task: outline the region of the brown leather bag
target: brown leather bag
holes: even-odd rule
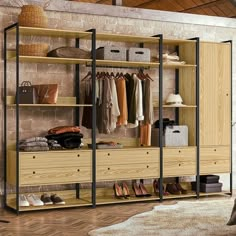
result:
[[[56,84],[42,84],[38,85],[33,85],[34,89],[35,88],[37,96],[37,103],[40,104],[55,104],[57,103],[58,93],[58,85]]]

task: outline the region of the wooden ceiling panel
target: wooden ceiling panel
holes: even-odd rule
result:
[[[226,17],[236,18],[236,0],[117,0],[117,2],[122,2],[122,6],[130,7],[134,7],[148,9],[177,12],[197,14],[206,15]],[[83,2],[112,5],[116,0],[73,0],[71,1]]]

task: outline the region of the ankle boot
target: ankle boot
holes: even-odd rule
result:
[[[179,195],[181,194],[181,191],[177,189],[176,184],[174,183],[168,183],[166,186],[166,191],[170,193],[170,194]]]

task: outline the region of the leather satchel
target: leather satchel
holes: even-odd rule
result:
[[[37,103],[42,104],[55,104],[57,103],[58,93],[58,85],[56,84],[41,84],[39,85],[33,85],[36,91],[37,97]]]
[[[37,103],[37,100],[35,88],[32,85],[30,81],[23,81],[19,87],[18,89],[19,91],[19,104],[33,104]]]

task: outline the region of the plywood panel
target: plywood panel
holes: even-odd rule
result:
[[[230,48],[230,44],[218,44],[206,42],[200,44],[200,115],[200,145],[230,145],[231,114],[231,73],[231,65]]]

